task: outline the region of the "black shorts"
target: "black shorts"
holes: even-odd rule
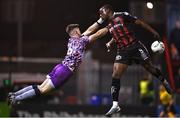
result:
[[[121,63],[125,64],[130,65],[134,63],[138,64],[143,63],[147,60],[150,59],[150,55],[148,51],[144,45],[139,41],[137,41],[135,42],[127,47],[126,47],[123,49],[121,49],[117,48],[117,52],[115,60],[115,63]]]

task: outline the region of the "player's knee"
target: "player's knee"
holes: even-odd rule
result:
[[[38,86],[40,93],[43,94],[47,93],[55,88],[54,87],[54,86],[49,85],[51,84],[47,84],[44,86]]]
[[[112,77],[114,78],[118,78],[119,80],[121,76],[122,75],[117,72],[113,72]]]
[[[38,90],[42,93],[42,87],[39,85],[37,85]]]
[[[38,88],[41,94],[44,94],[46,91],[45,90],[42,86],[38,85]]]
[[[114,66],[112,77],[120,79],[124,71],[126,70],[127,66],[128,65],[118,64]]]

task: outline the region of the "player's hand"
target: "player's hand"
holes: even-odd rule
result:
[[[111,52],[110,51],[111,46],[109,42],[107,44],[106,42],[107,52]]]

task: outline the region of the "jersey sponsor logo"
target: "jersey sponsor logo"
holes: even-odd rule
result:
[[[108,30],[112,33],[112,31],[118,27],[123,27],[123,24],[121,23],[120,23],[113,25],[114,26],[110,25],[108,26],[112,27]],[[117,22],[121,20],[119,18],[115,18],[116,23]]]
[[[117,24],[111,27],[109,30],[111,32],[118,27],[123,27],[123,24],[119,24],[121,23]]]
[[[121,55],[117,55],[116,58],[116,60],[121,60],[122,58],[122,56]]]

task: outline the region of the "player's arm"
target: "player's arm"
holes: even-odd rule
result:
[[[161,39],[159,34],[157,33],[159,32],[157,32],[149,25],[138,19],[135,21],[135,24],[139,25],[144,28],[146,29],[154,35],[154,39],[155,38],[159,40]]]
[[[145,29],[152,33],[157,40],[160,40],[160,35],[149,25],[145,23],[139,19],[135,16],[133,16],[130,14],[126,12],[123,12],[122,14],[124,17],[126,22],[127,21],[129,23],[136,23],[134,24],[139,25]]]
[[[108,28],[104,27],[106,28],[103,28],[99,30],[95,33],[89,36],[89,39],[90,43],[93,42],[99,38],[100,38],[108,33]]]
[[[101,17],[99,20],[92,25],[83,33],[81,34],[87,36],[88,36],[96,31],[97,31],[97,30],[104,21]]]

